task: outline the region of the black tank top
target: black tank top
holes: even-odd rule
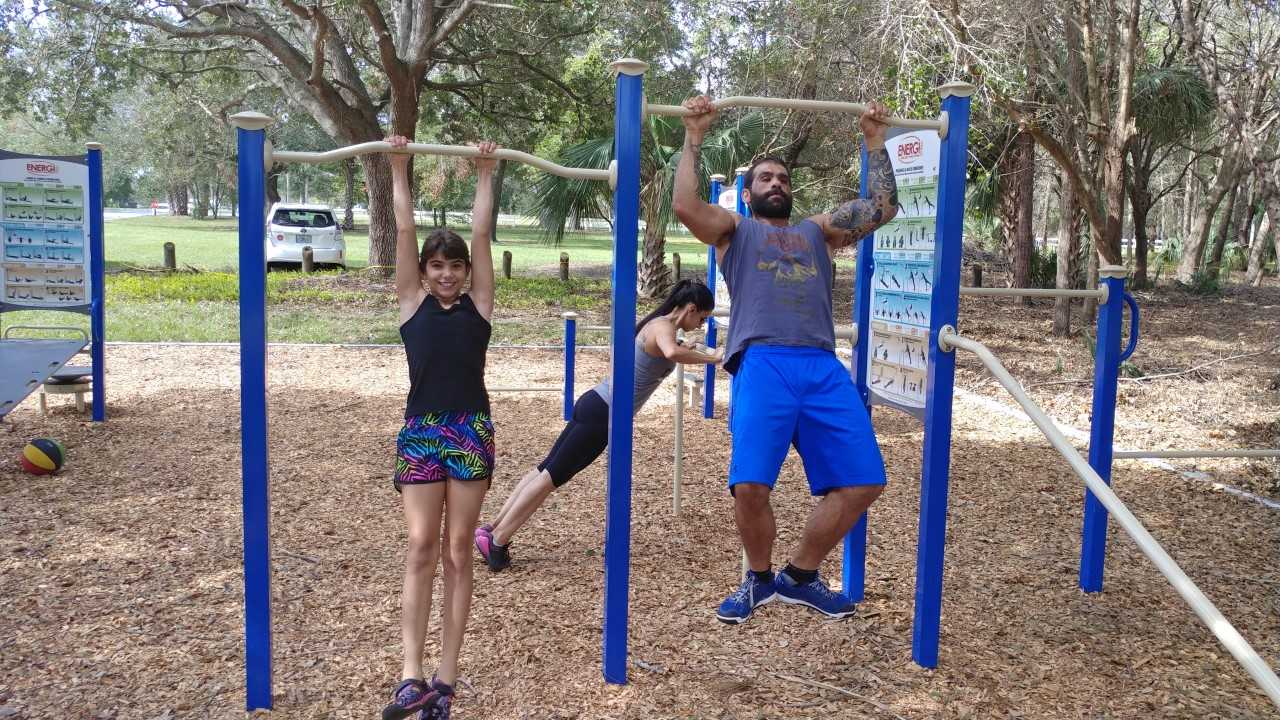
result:
[[[484,380],[486,353],[491,334],[491,325],[479,312],[469,295],[464,293],[450,308],[442,308],[435,296],[428,295],[413,316],[399,328],[405,347],[410,371],[410,388],[405,415],[408,418],[429,413],[450,411],[489,412],[490,406]]]

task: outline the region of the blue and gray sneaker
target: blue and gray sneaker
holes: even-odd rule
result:
[[[418,712],[426,706],[431,697],[435,695],[422,680],[410,678],[403,681],[393,690],[391,703],[385,707],[382,713],[382,720],[401,720]]]
[[[775,587],[777,582],[767,583],[759,581],[753,573],[748,572],[739,589],[732,594],[722,602],[717,611],[717,619],[723,622],[731,624],[740,624],[750,618],[755,608],[768,603],[775,599],[777,593]]]
[[[806,584],[800,584],[784,571],[780,571],[775,576],[775,585],[778,597],[782,602],[807,606],[833,618],[844,618],[856,613],[856,604],[840,593],[833,591],[818,577]]]
[[[419,720],[449,720],[451,711],[451,705],[454,694],[454,690],[452,686],[445,684],[433,677],[430,685],[431,691],[428,699],[419,716]]]

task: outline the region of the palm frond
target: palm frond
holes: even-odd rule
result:
[[[1183,64],[1169,67],[1146,67],[1134,78],[1133,99],[1136,125],[1139,132],[1151,136],[1157,143],[1166,144],[1195,133],[1206,125],[1214,111],[1215,101],[1213,92],[1196,70]]]
[[[546,238],[557,245],[563,238],[566,224],[571,217],[602,217],[607,220],[611,217],[604,211],[611,206],[611,194],[606,184],[595,181],[570,179],[548,174],[535,183],[533,190],[540,223]],[[609,136],[589,140],[562,149],[556,161],[570,167],[607,169],[614,156],[613,137]]]

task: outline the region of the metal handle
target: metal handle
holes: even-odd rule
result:
[[[738,107],[753,107],[787,109],[822,112],[833,112],[857,115],[865,114],[870,109],[867,104],[834,101],[746,96],[732,96],[712,101],[711,105],[717,110]],[[942,132],[945,127],[945,118],[921,119],[890,117],[885,120],[891,126],[909,129],[932,129]],[[645,111],[647,115],[680,116],[688,115],[691,111],[681,105],[646,104]]]
[[[1131,357],[1135,350],[1138,342],[1139,334],[1139,309],[1135,298],[1128,292],[1124,292],[1123,298],[1130,311],[1130,330],[1128,344],[1118,360],[1123,363]]]
[[[272,150],[267,165],[273,161],[283,163],[291,162],[313,164],[334,162],[373,153],[387,153],[414,154],[474,158],[482,156],[478,148],[471,146],[463,146],[411,143],[402,148],[393,148],[390,143],[383,141],[372,141],[321,152],[309,152]],[[516,150],[502,148],[489,155],[483,156],[524,163],[548,173],[571,179],[605,181],[612,187],[616,185],[616,161],[607,169],[576,168],[563,166],[543,158]]]
[[[11,331],[20,329],[27,330],[46,330],[76,332],[80,334],[85,342],[88,342],[90,338],[87,332],[81,328],[68,326],[21,325],[13,325],[6,328],[3,334],[3,339],[11,339]]]

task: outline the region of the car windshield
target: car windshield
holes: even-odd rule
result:
[[[333,216],[329,211],[319,210],[293,209],[277,209],[271,224],[282,226],[322,228],[332,227],[335,223]]]

